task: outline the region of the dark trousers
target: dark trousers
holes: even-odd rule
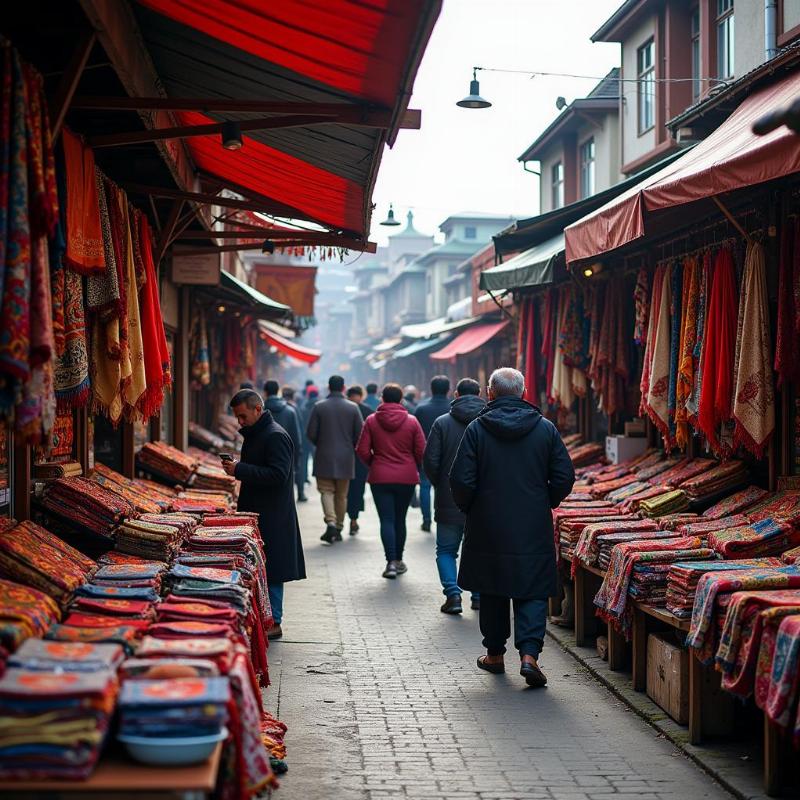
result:
[[[401,484],[372,484],[371,489],[379,516],[381,537],[384,548],[386,561],[402,560],[406,539],[406,515],[415,487],[411,485]]]
[[[515,648],[523,655],[530,655],[537,659],[542,650],[546,626],[547,600],[533,599],[511,599],[506,597],[481,593],[479,619],[481,632],[483,636],[483,644],[489,655],[503,655],[506,651],[506,642],[510,635],[510,611],[509,604],[513,601]]]
[[[364,494],[366,483],[365,479],[357,474],[355,478],[350,481],[347,499],[347,514],[351,520],[357,520],[360,512],[364,511]]]

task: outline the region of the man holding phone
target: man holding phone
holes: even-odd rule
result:
[[[238,391],[231,401],[230,406],[239,423],[243,441],[240,462],[225,454],[221,456],[224,471],[241,482],[237,510],[259,513],[259,530],[267,553],[267,574],[269,595],[274,624],[267,633],[269,639],[282,638],[284,583],[305,578],[305,565],[294,496],[294,446],[288,433],[275,422],[270,412],[265,410],[261,396],[251,388]]]

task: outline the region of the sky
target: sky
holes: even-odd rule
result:
[[[370,239],[386,245],[387,235],[402,229],[379,226],[392,202],[397,216],[404,224],[407,210],[413,209],[416,229],[439,236],[438,225],[450,214],[466,211],[490,212],[524,218],[538,214],[539,178],[525,171],[517,158],[557,115],[556,98],[563,95],[568,102],[587,94],[598,80],[519,75],[484,71],[478,73],[481,95],[493,103],[490,109],[472,110],[456,107],[455,102],[468,94],[473,66],[579,74],[599,79],[620,62],[619,44],[592,43],[589,36],[614,12],[622,0],[446,0],[421,63],[409,107],[423,110],[421,130],[400,130],[394,147],[384,153],[373,197],[375,208]]]

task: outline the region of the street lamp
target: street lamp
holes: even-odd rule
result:
[[[395,216],[392,204],[390,203],[387,219],[380,223],[381,226],[393,227],[401,225],[401,222],[395,218]]]
[[[491,103],[480,96],[480,91],[479,82],[477,79],[477,67],[473,67],[473,78],[470,83],[469,95],[456,103],[456,105],[463,108],[478,109],[491,107]]]

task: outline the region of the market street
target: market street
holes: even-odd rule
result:
[[[419,531],[419,510],[409,510],[408,574],[393,581],[380,578],[383,567],[376,512],[369,498],[360,534],[332,547],[320,546],[321,516],[316,491],[311,491],[308,503],[298,505],[309,580],[287,585],[283,640],[270,645],[269,660],[272,685],[266,694],[268,706],[289,726],[287,738],[289,773],[282,778],[281,800],[328,798],[344,800],[408,797],[421,798],[582,800],[620,795],[639,798],[726,798],[730,795],[596,682],[549,638],[540,662],[550,681],[546,690],[527,690],[515,668],[515,652],[506,654],[507,675],[497,677],[476,670],[475,659],[481,652],[476,612],[471,610],[465,593],[463,616],[443,616],[434,558],[434,535]]]

